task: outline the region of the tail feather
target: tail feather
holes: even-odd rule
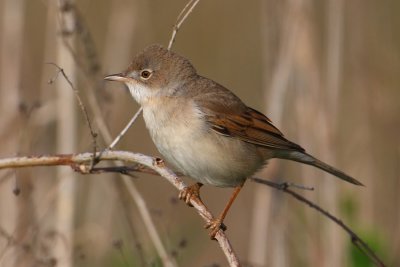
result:
[[[289,153],[285,153],[285,155],[280,155],[277,157],[281,158],[299,162],[309,165],[314,166],[331,174],[341,179],[353,184],[363,186],[363,184],[354,178],[335,168],[323,162],[304,152],[294,151],[293,151]]]

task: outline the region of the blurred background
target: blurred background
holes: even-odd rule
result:
[[[366,241],[388,266],[400,266],[400,81],[400,34],[399,1],[343,0],[292,0],[210,1],[202,0],[180,29],[172,49],[190,59],[200,74],[215,80],[233,91],[247,104],[267,114],[288,138],[300,144],[311,154],[337,167],[361,181],[366,187],[357,187],[343,182],[314,168],[280,160],[273,160],[256,176],[277,181],[287,181],[314,187],[314,191],[297,191],[342,220]],[[121,84],[103,82],[104,75],[123,71],[134,55],[150,44],[157,42],[167,47],[177,16],[187,1],[139,0],[78,0],[74,1],[18,0],[0,0],[0,158],[24,155],[88,152],[93,150],[92,138],[71,88],[53,63],[62,68],[82,97],[96,132],[98,149],[104,149],[140,108]],[[199,215],[177,199],[177,192],[164,178],[138,173],[136,177],[123,180],[120,175],[104,174],[83,176],[66,167],[39,167],[0,171],[0,266],[161,266],[169,260],[177,266],[227,266],[226,261],[216,242],[210,241]],[[347,234],[332,222],[286,194],[249,181],[237,199],[226,219],[227,234],[244,266],[375,266],[353,246]],[[140,117],[116,148],[159,156]],[[202,188],[202,199],[215,215],[222,210],[233,190],[207,187]],[[149,235],[149,229],[155,229],[161,243]],[[145,218],[148,213],[155,227]]]

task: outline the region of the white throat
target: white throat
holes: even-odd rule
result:
[[[129,83],[125,84],[127,85],[132,96],[140,105],[142,105],[150,99],[154,94],[155,90],[150,89],[146,86],[142,84],[138,83]]]

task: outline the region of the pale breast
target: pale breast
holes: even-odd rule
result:
[[[191,101],[172,102],[176,99],[166,99],[161,103],[155,103],[144,106],[144,117],[146,125],[155,144],[159,151],[167,161],[172,164],[185,174],[202,183],[218,186],[236,186],[242,183],[248,176],[252,174],[264,164],[265,155],[259,152],[257,147],[239,140],[219,135],[211,131],[200,113]]]

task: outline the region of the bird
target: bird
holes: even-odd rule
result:
[[[179,192],[179,198],[189,204],[194,195],[200,199],[200,188],[204,185],[235,188],[232,195],[221,214],[206,224],[206,228],[210,229],[210,237],[214,238],[219,229],[226,230],[223,222],[231,206],[247,179],[264,166],[269,159],[276,158],[295,161],[316,167],[345,181],[357,185],[363,185],[358,180],[310,155],[299,145],[287,139],[268,117],[256,110],[246,105],[241,99],[228,89],[216,82],[197,73],[196,69],[187,58],[157,44],[146,47],[143,51],[136,55],[131,63],[125,71],[106,76],[104,80],[122,82],[127,86],[132,96],[143,109],[143,117],[151,138],[158,150],[165,159],[185,175],[197,181]]]

